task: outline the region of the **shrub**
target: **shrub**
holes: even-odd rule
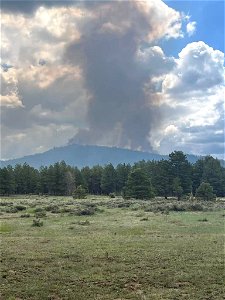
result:
[[[111,198],[115,198],[115,193],[110,193],[109,196]]]
[[[80,209],[77,211],[77,215],[79,216],[86,215],[94,215],[95,211],[95,209],[91,208],[83,208],[85,209]]]
[[[59,213],[60,211],[59,207],[56,205],[48,205],[45,209],[46,211],[50,211],[52,213]]]
[[[26,206],[20,205],[16,205],[15,208],[19,211],[21,211],[26,210]]]
[[[43,226],[43,222],[41,221],[39,221],[41,220],[37,218],[33,220],[33,222],[32,226],[35,227],[39,227]]]
[[[204,207],[199,203],[192,203],[194,204],[189,204],[188,207],[189,210],[192,211],[203,211],[204,209]]]
[[[206,218],[202,218],[204,219],[200,219],[197,221],[204,222],[208,222],[208,219]]]
[[[213,187],[208,183],[202,182],[198,188],[197,187],[196,194],[196,198],[202,200],[206,201],[215,200],[216,197],[214,193],[213,192]]]
[[[141,207],[139,204],[136,203],[131,205],[131,210],[133,211],[137,211],[142,208]]]
[[[140,219],[140,221],[148,221],[148,217],[143,217],[145,218]]]
[[[0,206],[12,206],[13,204],[13,202],[0,202]]]
[[[94,208],[76,208],[78,209],[71,210],[69,214],[71,215],[82,216],[87,216],[94,215],[96,211],[96,209]]]
[[[35,213],[44,211],[45,209],[41,207],[37,207],[34,211]]]
[[[28,214],[23,214],[19,217],[24,218],[29,218],[30,216],[30,214],[26,213]]]
[[[35,217],[37,218],[41,218],[46,217],[46,212],[44,211],[39,211],[35,213]]]
[[[180,204],[174,204],[171,208],[172,211],[183,211],[187,210],[187,206]]]
[[[83,221],[79,221],[78,224],[81,225],[86,226],[90,225],[90,222],[87,220]]]
[[[6,212],[7,213],[17,213],[18,211],[16,207],[9,207],[5,210]]]
[[[87,195],[86,190],[82,185],[79,185],[74,191],[72,195],[74,199],[85,199]]]

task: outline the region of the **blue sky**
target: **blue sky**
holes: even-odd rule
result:
[[[220,50],[224,52],[224,10],[225,8],[224,1],[219,0],[212,0],[202,1],[198,0],[192,1],[184,1],[164,1],[171,7],[179,11],[183,12],[191,17],[191,21],[195,21],[197,23],[196,28],[196,32],[191,37],[187,36],[184,38],[175,40],[165,41],[162,44],[164,50],[168,55],[172,55],[176,56],[186,44],[191,42],[198,41],[203,41],[215,49]],[[185,27],[185,22],[182,26]]]
[[[164,1],[160,0],[130,1],[48,1],[3,1],[1,17],[1,122],[2,158],[7,159],[45,151],[53,147],[74,143],[114,146],[167,154],[175,150],[181,150],[187,153],[203,155],[210,154],[220,158],[224,157],[224,1]]]

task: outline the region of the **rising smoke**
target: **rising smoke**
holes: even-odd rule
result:
[[[163,53],[158,52],[158,47],[153,47],[159,38],[168,35],[169,29],[179,17],[176,12],[170,9],[160,1],[143,2],[129,1],[111,2],[97,2],[93,4],[87,2],[83,5],[90,14],[90,20],[80,25],[81,39],[68,47],[65,57],[71,64],[79,64],[83,72],[85,87],[91,95],[88,110],[88,128],[82,129],[71,139],[70,143],[113,145],[135,149],[152,150],[149,140],[153,130],[160,125],[160,115],[158,107],[151,99],[151,93],[146,93],[146,89],[153,76],[162,74],[173,67],[173,62],[163,57]],[[156,2],[162,6],[162,12]],[[175,24],[179,30],[179,22]]]

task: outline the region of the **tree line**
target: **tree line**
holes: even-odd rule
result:
[[[30,166],[26,163],[22,165],[18,164],[14,167],[8,166],[0,169],[0,195],[24,194],[72,195],[78,187],[85,189],[87,193],[99,195],[101,194],[108,195],[114,193],[128,198],[131,197],[142,199],[149,198],[156,196],[162,196],[166,198],[170,196],[175,196],[179,199],[185,195],[195,195],[202,183],[206,183],[217,197],[225,197],[225,168],[222,167],[219,160],[209,156],[201,158],[192,164],[188,161],[186,155],[181,151],[175,151],[169,154],[169,160],[151,161],[140,161],[131,166],[130,164],[118,164],[115,168],[111,163],[104,166],[97,165],[90,168],[87,166],[81,169],[67,165],[64,161],[58,162],[53,165],[43,167],[36,169]]]

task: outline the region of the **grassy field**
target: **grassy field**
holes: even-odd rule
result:
[[[33,299],[48,300],[71,299],[79,300],[100,299],[105,300],[140,299],[144,300],[167,299],[219,299],[224,299],[224,218],[223,201],[218,201],[214,204],[203,205],[190,204],[186,202],[179,203],[174,200],[166,200],[156,199],[151,202],[137,201],[125,201],[119,198],[113,199],[106,197],[90,197],[85,200],[76,201],[69,197],[21,197],[3,198],[0,205],[1,213],[1,293],[0,298],[10,300]],[[32,226],[35,215],[43,222],[43,226]]]

